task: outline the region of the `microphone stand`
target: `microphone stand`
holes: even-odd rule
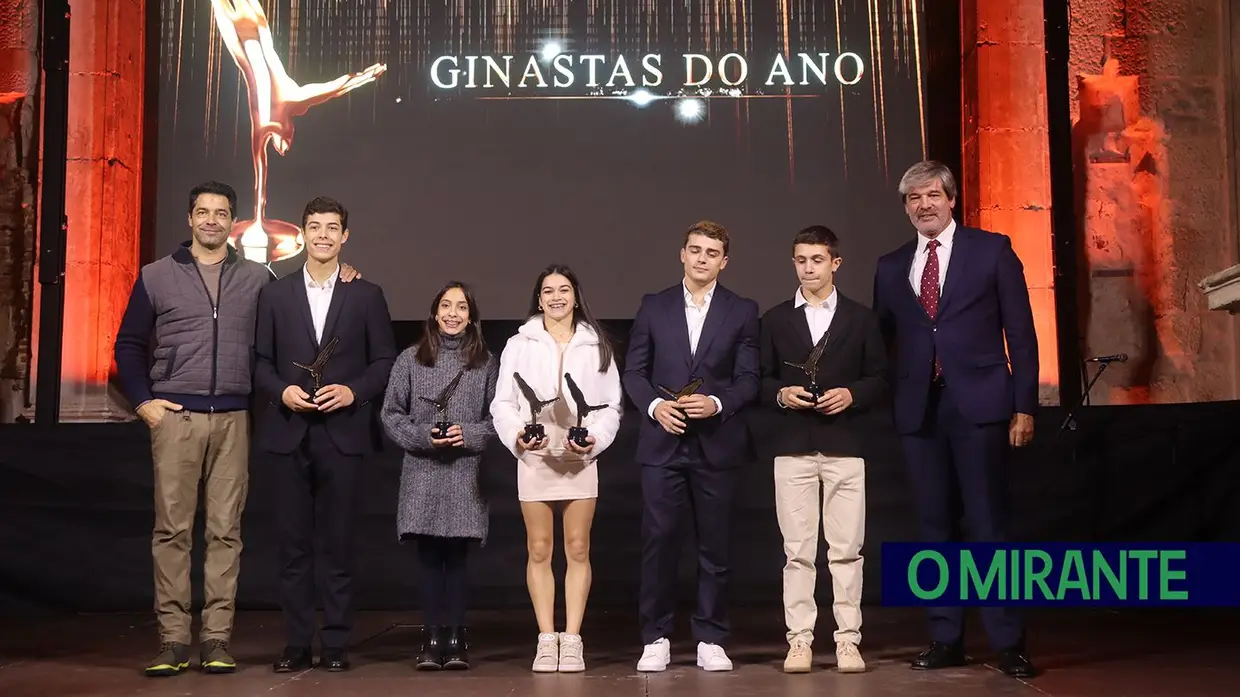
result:
[[[1077,412],[1081,408],[1091,392],[1092,388],[1112,361],[1100,361],[1099,368],[1087,384],[1081,395],[1076,405],[1072,407],[1057,432],[1056,439],[1066,430],[1070,430],[1075,431],[1077,427],[1076,418]]]
[[[1091,468],[1090,473],[1086,475],[1086,489],[1094,491],[1093,504],[1090,508],[1090,524],[1091,538],[1096,539],[1099,533],[1101,516],[1105,505],[1105,487],[1098,479],[1101,475],[1101,468]],[[1086,385],[1079,400],[1070,410],[1051,442],[1052,447],[1059,442],[1066,430],[1076,432],[1077,428],[1076,416],[1078,411],[1089,397],[1092,388],[1112,362],[1111,360],[1100,360],[1098,369]],[[1074,472],[1078,466],[1078,444],[1074,443],[1071,447],[1070,461]]]

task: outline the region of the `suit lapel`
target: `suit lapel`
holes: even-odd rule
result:
[[[920,298],[913,286],[910,277],[913,271],[915,259],[918,247],[918,243],[916,239],[904,249],[901,267],[902,273],[896,281],[899,288],[899,296],[905,298],[911,302],[916,310],[924,315],[925,311],[921,304]]]
[[[942,316],[949,301],[960,284],[962,278],[967,272],[966,266],[969,259],[970,247],[968,233],[962,226],[957,226],[954,236],[946,277],[941,291],[938,315]]]
[[[732,308],[729,296],[720,285],[716,285],[713,297],[705,318],[691,365],[691,370],[696,371],[701,361],[708,351],[713,341],[718,334]]]
[[[676,344],[687,365],[692,363],[692,356],[690,352],[688,329],[683,294],[683,287],[678,286],[679,292],[669,293],[667,308],[671,330],[677,338]]]
[[[302,319],[302,323],[307,332],[308,337],[311,344],[317,347],[317,342],[315,338],[314,324],[307,293],[304,271],[296,271],[297,282],[293,284],[294,288],[293,292],[300,311]]]
[[[836,309],[828,330],[829,336],[820,362],[820,366],[834,346],[838,345],[840,338],[847,335],[853,320],[853,315],[849,307],[843,301],[843,297],[836,289]]]
[[[332,338],[348,293],[350,284],[341,282],[337,276],[334,284],[331,300],[324,324],[324,328],[319,346],[326,345]]]
[[[804,347],[806,356],[812,348],[814,343],[811,335],[807,318],[803,307],[797,307],[794,302],[791,312],[787,316],[788,322],[793,333],[796,337],[799,345]]]

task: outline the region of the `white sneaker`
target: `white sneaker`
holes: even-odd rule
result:
[[[670,642],[665,638],[660,638],[654,642],[645,646],[641,657],[637,665],[637,670],[644,672],[657,672],[666,670],[670,662]]]
[[[729,671],[733,669],[733,664],[722,647],[718,645],[699,642],[697,649],[697,666],[702,668],[707,671]]]
[[[837,642],[836,648],[837,664],[837,671],[843,673],[858,673],[865,672],[866,665],[856,645],[848,642]]]
[[[583,642],[580,635],[574,634],[560,633],[559,641],[558,672],[581,672],[585,670],[585,664],[583,656]]]
[[[536,655],[532,665],[533,672],[557,672],[559,668],[559,653],[558,638],[555,633],[539,633]]]
[[[811,671],[813,657],[810,643],[801,637],[792,640],[783,665],[783,672],[788,673],[806,673]]]

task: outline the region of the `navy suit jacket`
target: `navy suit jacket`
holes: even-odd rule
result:
[[[311,421],[322,420],[338,449],[346,455],[364,455],[381,449],[382,437],[377,415],[397,353],[390,316],[382,288],[362,278],[335,284],[324,327],[322,344],[316,340],[303,272],[299,270],[267,285],[260,293],[257,308],[255,386],[267,403],[259,418],[255,442],[259,450],[277,453],[291,453],[301,442]],[[313,398],[313,380],[309,373],[293,363],[312,364],[320,350],[335,335],[340,340],[326,366],[321,384],[342,384],[353,390],[354,402],[349,406],[326,414],[294,412],[282,403],[282,393],[289,384],[297,384]]]
[[[964,418],[975,424],[1009,421],[1014,413],[1033,414],[1038,404],[1038,348],[1031,306],[1022,265],[1008,236],[957,225],[936,319],[932,321],[922,307],[909,279],[917,246],[917,239],[878,259],[872,300],[888,341],[895,345],[893,413],[898,432],[913,433],[924,424],[936,350],[945,382],[957,396],[955,402]]]
[[[707,462],[718,467],[736,466],[744,460],[750,448],[748,426],[739,413],[757,397],[759,386],[759,312],[757,302],[741,297],[717,283],[695,353],[690,353],[683,282],[662,291],[644,296],[631,328],[622,382],[626,393],[643,416],[639,432],[636,456],[639,464],[659,466],[669,462],[681,437],[698,437]],[[699,376],[704,382],[696,392],[717,397],[723,409],[708,419],[687,419],[686,432],[681,436],[669,434],[649,414],[649,406],[657,397],[667,399],[660,386],[676,392]]]

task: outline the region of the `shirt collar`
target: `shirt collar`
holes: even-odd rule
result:
[[[829,310],[834,310],[838,303],[838,290],[833,286],[830,294],[821,304],[813,307],[820,307]],[[799,285],[794,295],[794,307],[799,308],[809,303],[803,294]]]
[[[935,238],[942,245],[938,248],[944,251],[950,251],[957,225],[953,217],[946,228]],[[916,254],[921,256],[926,250],[930,239],[918,232],[918,242]]]
[[[330,276],[321,284],[315,281],[309,273],[307,265],[303,265],[303,278],[308,288],[319,289],[332,289],[339,275],[340,267],[338,263]]]
[[[686,306],[696,308],[697,307],[693,300],[692,294],[687,287],[687,282],[682,280],[682,289]],[[717,285],[717,281],[713,281],[706,291],[703,298],[703,307],[708,307],[710,304]]]

